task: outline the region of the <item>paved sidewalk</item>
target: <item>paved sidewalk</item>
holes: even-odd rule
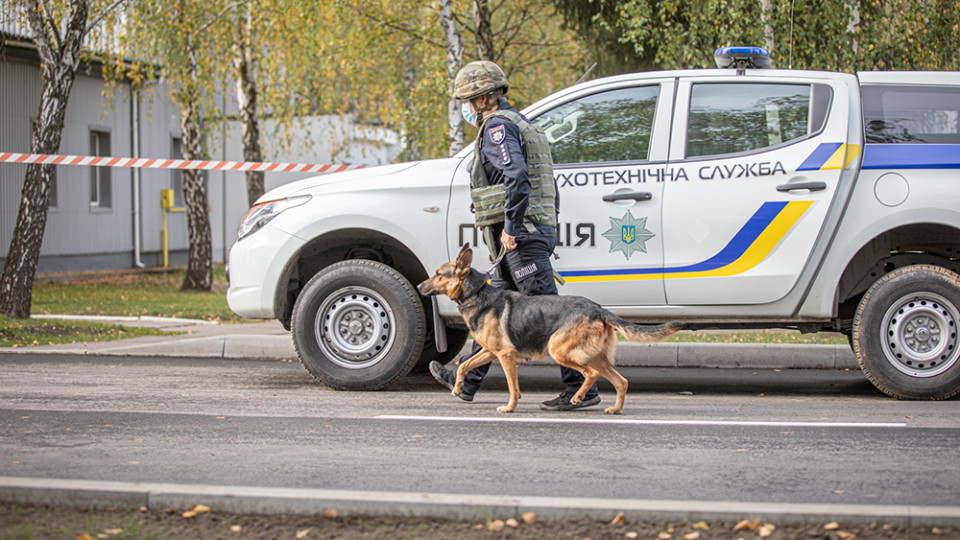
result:
[[[0,348],[1,353],[46,354],[88,354],[126,356],[160,356],[233,359],[259,358],[272,359],[297,359],[290,333],[276,321],[235,324],[220,324],[204,321],[151,317],[133,318],[96,317],[97,321],[136,326],[146,326],[172,333],[116,341],[79,343],[11,348]],[[859,369],[851,348],[846,345],[739,344],[713,343],[657,343],[649,344],[619,343],[616,364],[627,367],[685,367],[771,369]],[[549,358],[532,363],[551,364]],[[90,317],[67,317],[63,318],[82,319]]]

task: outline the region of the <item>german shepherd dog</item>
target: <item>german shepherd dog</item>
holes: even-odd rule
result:
[[[461,393],[465,374],[470,370],[498,359],[506,376],[510,395],[508,404],[497,408],[500,413],[513,412],[520,397],[516,366],[518,359],[551,356],[559,364],[579,371],[586,380],[570,401],[579,405],[590,387],[602,376],[611,382],[616,390],[617,397],[614,405],[603,410],[607,414],[621,414],[628,385],[628,381],[614,369],[613,363],[617,341],[615,329],[632,342],[650,342],[662,340],[684,327],[684,323],[672,322],[657,326],[642,326],[631,323],[606,310],[594,302],[580,296],[527,296],[518,292],[487,285],[487,275],[471,268],[472,250],[465,243],[455,261],[443,264],[434,275],[417,286],[423,296],[445,295],[456,302],[467,326],[483,350],[460,364],[453,392],[455,396]]]

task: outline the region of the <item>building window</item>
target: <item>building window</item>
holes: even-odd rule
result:
[[[110,208],[112,203],[111,196],[111,167],[91,167],[90,188],[90,203],[91,207],[105,208]],[[90,131],[90,156],[111,156],[110,135],[108,132],[96,131]]]

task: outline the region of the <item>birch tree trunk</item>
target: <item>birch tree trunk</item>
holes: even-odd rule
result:
[[[419,63],[414,54],[414,44],[412,40],[408,40],[403,47],[403,56],[405,60],[402,73],[403,77],[405,102],[405,125],[411,126],[421,121],[421,114],[420,105],[414,94],[417,80]],[[422,159],[422,146],[418,134],[421,130],[409,129],[406,133],[406,159],[410,161],[418,161]]]
[[[476,30],[476,38],[479,60],[496,61],[491,20],[491,14],[487,0],[474,0],[474,19]]]
[[[256,73],[255,55],[252,49],[255,39],[251,13],[251,3],[247,2],[238,8],[237,27],[237,38],[234,65],[236,73],[237,95],[241,128],[244,161],[257,162],[262,161],[262,154],[257,110],[258,92]],[[248,171],[245,173],[248,199],[248,205],[253,206],[256,201],[264,192],[264,171]]]
[[[764,47],[770,54],[772,59],[775,40],[773,28],[771,21],[774,19],[772,0],[761,0],[761,19],[764,31]]]
[[[211,291],[213,275],[212,252],[212,237],[202,171],[193,169],[183,171],[183,185],[184,199],[188,221],[188,267],[181,289],[183,291]],[[184,160],[204,159],[202,115],[200,108],[201,103],[197,47],[192,34],[187,34],[183,49],[185,62],[182,64],[181,79],[174,98],[180,108],[181,146]]]
[[[845,1],[845,7],[849,13],[847,23],[846,32],[850,54],[849,55],[852,59],[849,69],[853,72],[856,72],[859,56],[859,46],[857,37],[860,27],[861,22],[859,2],[850,0]]]
[[[187,272],[180,290],[189,291],[211,291],[213,276],[211,227],[207,208],[207,198],[201,170],[184,170],[183,179],[184,200],[187,210],[189,247]],[[183,157],[190,160],[203,158],[200,118],[199,111],[195,108],[196,99],[185,99],[179,102],[181,113],[180,120]]]
[[[86,0],[72,0],[65,16],[66,23],[63,27],[52,16],[46,3],[30,0],[23,3],[41,62],[42,90],[36,124],[32,133],[31,153],[50,154],[59,153],[66,109],[81,56],[81,47],[87,32],[88,5]],[[26,318],[30,316],[32,301],[32,289],[47,219],[51,183],[56,166],[31,164],[27,167],[18,215],[0,282],[0,313],[12,318]]]
[[[439,16],[439,21],[444,35],[446,52],[446,66],[451,86],[462,63],[463,49],[460,33],[456,26],[451,5],[452,0],[437,0],[437,8]],[[448,103],[448,151],[451,156],[463,149],[463,142],[464,134],[463,121],[458,100],[451,98]]]

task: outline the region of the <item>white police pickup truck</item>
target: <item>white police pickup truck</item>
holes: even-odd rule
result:
[[[883,392],[901,399],[944,399],[960,394],[960,73],[900,72],[840,73],[751,68],[760,51],[733,49],[717,51],[736,58],[738,69],[650,72],[611,77],[575,85],[537,102],[523,112],[544,128],[552,147],[561,202],[556,268],[567,281],[560,294],[587,296],[627,319],[639,322],[685,321],[701,328],[792,328],[804,331],[837,331],[848,335],[864,373]],[[266,193],[244,219],[229,258],[229,305],[239,316],[278,319],[291,330],[301,362],[316,378],[337,389],[378,389],[433,359],[449,359],[468,337],[453,302],[420,298],[414,287],[468,242],[486,253],[470,212],[468,167],[471,146],[451,158],[357,170],[295,182]]]

